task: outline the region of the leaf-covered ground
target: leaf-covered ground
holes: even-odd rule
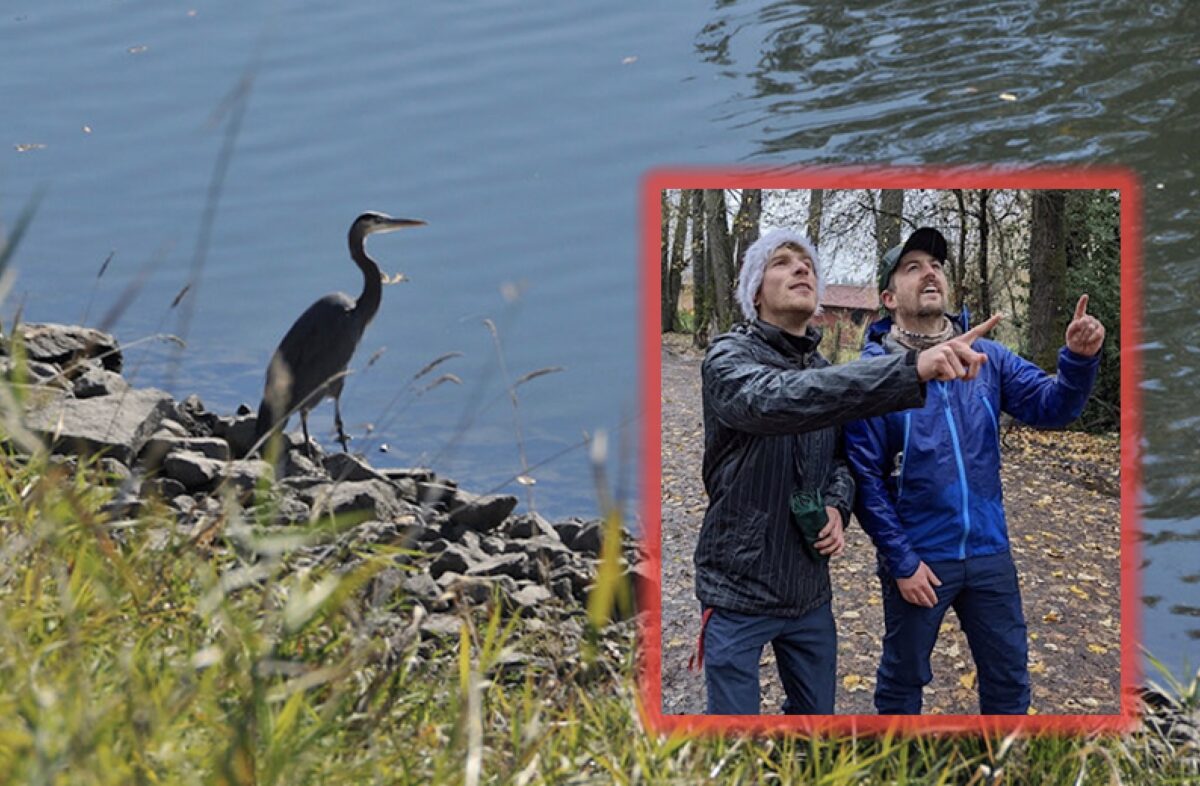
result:
[[[1042,432],[1015,426],[1004,431],[1002,474],[1010,536],[1020,577],[1025,612],[1030,631],[1031,711],[1041,714],[1114,714],[1119,712],[1120,583],[1119,566],[1119,443],[1116,436],[1094,436],[1073,432]],[[699,608],[694,596],[692,555],[706,505],[700,471],[703,442],[699,378],[700,354],[691,348],[687,337],[667,335],[662,352],[662,690],[664,713],[685,714],[702,713],[706,702],[703,676],[686,670],[699,628]],[[855,520],[847,530],[847,554],[831,563],[839,641],[837,713],[870,714],[883,627],[874,548]],[[952,610],[947,616],[933,658],[934,681],[925,690],[926,713],[977,714],[976,674],[967,643]],[[762,712],[778,713],[784,698],[770,647],[762,658]]]

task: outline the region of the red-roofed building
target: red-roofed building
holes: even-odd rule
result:
[[[840,362],[857,357],[865,327],[876,317],[880,306],[877,288],[872,285],[860,286],[831,284],[826,286],[822,303],[822,313],[813,319],[813,324],[822,328],[825,336],[820,350],[834,362]]]

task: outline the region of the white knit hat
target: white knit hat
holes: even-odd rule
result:
[[[806,237],[790,229],[774,229],[764,234],[746,250],[741,270],[739,274],[736,295],[740,307],[745,318],[752,321],[758,317],[754,301],[760,287],[768,260],[778,248],[788,243],[793,243],[806,251],[812,261],[817,281],[816,291],[818,304],[815,314],[821,313],[820,303],[823,298],[825,284],[823,274],[815,248]]]

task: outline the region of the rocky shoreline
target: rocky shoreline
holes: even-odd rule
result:
[[[574,653],[586,636],[586,601],[596,579],[603,538],[603,521],[578,519],[550,522],[535,512],[515,513],[518,498],[508,495],[475,495],[429,469],[375,469],[358,455],[326,453],[316,443],[305,447],[299,434],[286,434],[274,463],[249,456],[257,417],[245,404],[232,415],[209,412],[196,394],[178,402],[161,390],[132,387],[121,374],[122,354],[115,337],[86,327],[24,323],[17,328],[18,352],[6,338],[0,348],[0,370],[19,394],[23,432],[8,434],[17,454],[48,444],[52,462],[74,469],[83,456],[92,456],[120,491],[104,508],[115,533],[148,510],[167,510],[169,525],[153,529],[150,539],[163,547],[182,538],[197,548],[216,550],[259,543],[324,524],[325,537],[302,539],[286,556],[296,569],[323,567],[346,572],[362,561],[364,551],[377,546],[399,550],[393,565],[374,575],[364,595],[364,612],[379,612],[384,634],[398,647],[420,635],[422,652],[429,652],[458,637],[464,612],[499,605],[505,617],[519,615],[525,633],[545,632],[555,642],[541,653],[509,653],[512,665],[537,663],[559,671],[564,665],[546,655]],[[621,560],[622,580],[635,597],[643,562],[632,540],[624,539]],[[633,646],[633,608],[625,606],[604,634]],[[412,613],[386,615],[385,610],[402,607]]]

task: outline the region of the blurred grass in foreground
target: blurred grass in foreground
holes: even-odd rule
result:
[[[39,454],[30,459],[0,454],[0,781],[8,783],[635,783],[1080,783],[1196,783],[1197,750],[1149,731],[1123,739],[924,737],[691,739],[648,735],[640,722],[632,652],[599,649],[593,661],[562,680],[549,673],[510,674],[500,669],[502,652],[547,648],[493,613],[464,621],[459,640],[428,660],[415,657],[417,635],[399,655],[371,636],[359,610],[364,581],[390,556],[372,552],[347,573],[292,571],[287,556],[250,555],[232,547],[206,551],[177,536],[172,514],[154,506],[133,520],[108,521],[100,509],[117,487],[92,461],[70,471]],[[1176,687],[1184,709],[1196,709],[1195,684]],[[410,614],[403,600],[391,611]],[[230,521],[241,514],[230,502]]]

